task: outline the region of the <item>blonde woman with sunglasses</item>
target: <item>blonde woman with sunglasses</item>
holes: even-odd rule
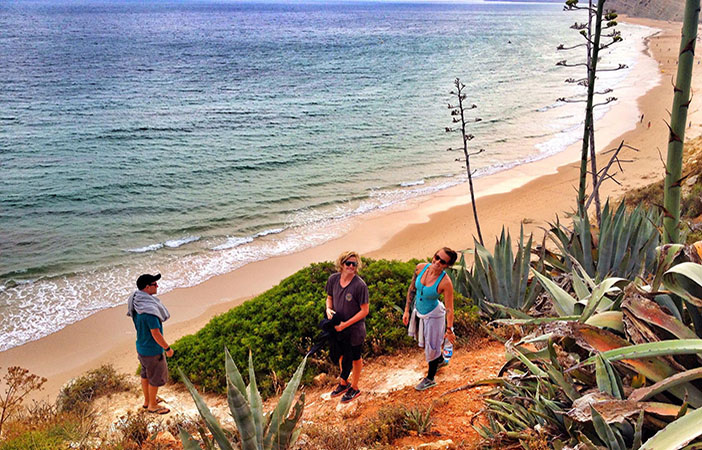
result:
[[[454,313],[453,302],[453,286],[451,280],[446,274],[445,269],[454,264],[458,254],[447,246],[438,250],[430,263],[421,263],[416,266],[413,278],[408,290],[403,319],[404,326],[408,326],[408,334],[418,340],[418,346],[424,347],[428,370],[427,376],[414,388],[419,392],[436,386],[435,376],[439,366],[443,360],[442,347],[445,338],[455,344],[455,336],[453,330]],[[443,295],[444,302],[439,301]],[[412,299],[414,303],[411,309]]]
[[[329,277],[326,286],[327,297],[326,302],[326,315],[329,320],[335,319],[340,322],[335,327],[341,355],[339,362],[341,373],[339,383],[331,393],[332,398],[344,394],[341,400],[342,403],[350,402],[360,394],[358,383],[363,365],[362,354],[362,347],[366,334],[365,319],[369,311],[369,295],[367,285],[357,273],[362,268],[362,262],[359,254],[353,251],[347,251],[338,256],[335,264],[337,271]],[[352,371],[352,375],[350,383],[348,378]]]

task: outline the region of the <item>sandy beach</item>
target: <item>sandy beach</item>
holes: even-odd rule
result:
[[[346,235],[305,251],[249,264],[233,272],[213,278],[197,286],[173,291],[161,296],[173,316],[164,326],[166,340],[171,343],[181,336],[195,332],[213,317],[264,291],[301,268],[313,262],[334,259],[341,250],[354,249],[369,257],[395,259],[425,258],[441,245],[463,250],[472,247],[475,231],[467,185],[461,185],[430,196],[416,199],[401,206],[357,218]],[[644,185],[662,177],[668,135],[667,122],[672,102],[671,78],[675,76],[681,24],[640,19],[626,18],[628,22],[660,29],[660,33],[649,39],[647,52],[656,60],[643,56],[634,71],[643,70],[639,65],[652,64],[661,75],[659,84],[644,94],[616,92],[621,99],[597,124],[598,151],[606,151],[623,141],[640,151],[624,150],[620,158],[632,161],[624,165],[624,172],[616,176],[621,186],[611,182],[604,185],[601,195],[617,197],[628,189]],[[517,235],[521,225],[540,239],[548,222],[574,209],[577,188],[579,147],[577,143],[566,151],[551,157],[476,180],[477,205],[483,235],[488,248],[504,226]],[[46,337],[0,353],[0,368],[17,365],[49,379],[41,396],[53,399],[63,384],[70,379],[104,363],[111,363],[120,371],[132,373],[137,364],[134,348],[134,331],[124,305],[99,312]],[[686,139],[702,134],[702,114],[697,100],[693,96]],[[693,91],[700,92],[702,81],[697,67],[693,79]],[[599,159],[600,167],[608,158],[604,156]]]

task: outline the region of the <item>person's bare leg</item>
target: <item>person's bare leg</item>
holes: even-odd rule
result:
[[[149,393],[148,386],[149,388],[148,379],[146,378],[141,378],[141,384],[144,397],[144,404],[143,402],[144,407],[148,407],[149,405]]]
[[[155,386],[153,386],[149,384],[148,387],[148,408],[150,411],[154,411],[158,409],[157,396],[157,394],[159,387]]]
[[[363,361],[364,360],[360,359],[352,362],[352,372],[351,381],[352,379],[351,385],[353,389],[358,390],[358,384],[360,377],[363,365]]]

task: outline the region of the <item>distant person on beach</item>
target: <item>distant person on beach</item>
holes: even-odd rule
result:
[[[404,325],[408,326],[408,334],[418,340],[418,346],[424,347],[425,359],[428,364],[428,374],[414,389],[422,391],[436,386],[435,376],[439,366],[443,360],[442,347],[445,338],[455,344],[455,337],[453,327],[454,318],[453,287],[451,280],[446,274],[445,269],[454,264],[457,258],[457,253],[448,247],[443,247],[435,253],[431,263],[421,263],[416,266],[413,278],[408,290],[403,319]],[[444,302],[439,301],[442,295]]]
[[[335,326],[341,355],[339,362],[341,371],[339,383],[331,393],[332,398],[343,394],[341,401],[346,404],[361,394],[358,385],[363,364],[362,356],[362,347],[366,334],[365,319],[369,311],[369,294],[367,286],[364,281],[357,273],[362,267],[361,259],[357,252],[345,251],[337,259],[335,265],[337,272],[330,276],[326,285],[326,317],[330,320],[336,316],[341,322]],[[350,383],[348,380],[350,373],[353,372]]]
[[[160,400],[157,395],[159,387],[165,385],[168,379],[168,369],[165,356],[172,357],[174,353],[164,338],[162,323],[170,318],[168,310],[155,295],[158,288],[157,281],[161,278],[161,274],[144,274],[138,277],[136,284],[138,289],[128,298],[128,310],[127,315],[132,318],[137,333],[136,346],[138,358],[141,365],[141,383],[144,396],[143,408],[151,413],[160,414],[168,414],[170,409],[157,405]]]

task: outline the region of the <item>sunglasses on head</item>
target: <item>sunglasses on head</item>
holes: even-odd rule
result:
[[[353,266],[353,267],[357,267],[358,265],[358,263],[354,261],[344,261],[344,263],[343,264],[348,267]]]
[[[447,265],[448,267],[448,261],[446,261],[440,257],[439,258],[438,254],[435,254],[434,256],[434,260],[438,261],[444,265]]]

